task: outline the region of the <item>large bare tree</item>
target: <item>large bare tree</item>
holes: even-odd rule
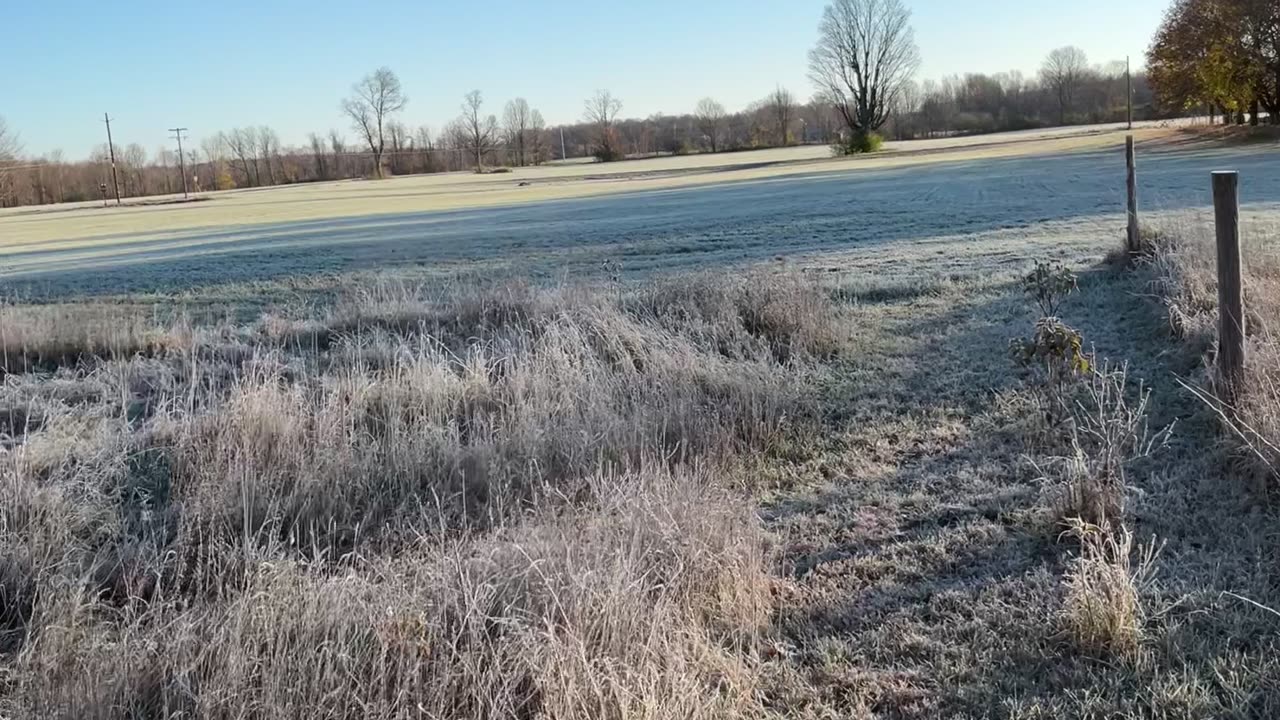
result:
[[[908,10],[900,0],[836,0],[825,8],[819,31],[819,41],[810,54],[810,77],[837,108],[848,129],[856,136],[866,137],[884,125],[903,85],[914,76],[920,61]]]
[[[366,141],[374,158],[374,170],[376,177],[383,178],[382,156],[385,146],[386,123],[393,115],[403,110],[407,102],[400,81],[393,71],[386,67],[382,67],[363,78],[353,86],[353,95],[342,102],[342,109],[350,119],[353,127]]]
[[[509,148],[515,150],[515,158],[518,165],[523,167],[526,163],[526,148],[531,117],[531,110],[527,101],[523,98],[517,98],[507,103],[504,110],[504,129]]]
[[[719,139],[722,134],[726,113],[724,106],[712,98],[708,97],[699,101],[695,109],[695,117],[700,131],[707,140],[712,153],[719,151]]]
[[[472,150],[475,160],[476,172],[481,172],[483,168],[483,156],[493,145],[497,131],[497,121],[493,115],[485,116],[481,115],[481,108],[483,104],[483,96],[479,90],[474,90],[465,95],[460,121],[465,137],[466,142]]]
[[[1051,51],[1042,65],[1040,73],[1043,84],[1055,94],[1059,108],[1059,124],[1065,124],[1075,96],[1089,73],[1088,59],[1083,50],[1073,46],[1066,46]]]
[[[599,90],[585,102],[585,120],[593,126],[595,148],[594,153],[599,160],[606,162],[621,159],[622,155],[621,141],[614,126],[622,107],[622,102],[607,90]]]

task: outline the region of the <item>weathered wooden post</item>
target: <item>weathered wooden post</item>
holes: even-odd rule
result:
[[[1245,329],[1239,225],[1238,192],[1238,173],[1234,171],[1219,171],[1212,174],[1215,212],[1219,306],[1219,334],[1218,369],[1222,383],[1223,399],[1234,405],[1243,374],[1245,359]]]
[[[1134,137],[1129,134],[1126,138],[1127,188],[1127,249],[1130,255],[1136,255],[1141,251],[1137,201],[1136,160]]]

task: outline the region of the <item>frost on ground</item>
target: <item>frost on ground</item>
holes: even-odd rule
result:
[[[144,226],[94,239],[20,240],[25,227],[42,221],[24,216],[0,220],[0,278],[34,296],[170,291],[266,280],[313,282],[316,276],[376,271],[418,276],[473,272],[551,278],[597,274],[604,263],[632,276],[692,268],[732,266],[777,259],[802,261],[843,251],[869,256],[923,242],[921,250],[945,253],[947,244],[1004,244],[1025,235],[1078,248],[1115,229],[1123,216],[1123,154],[1110,150],[1045,156],[969,159],[955,153],[923,156],[930,163],[904,166],[834,165],[782,177],[730,181],[729,174],[707,173],[721,184],[451,212],[407,212],[244,226],[228,225],[150,234]],[[1280,195],[1280,150],[1247,147],[1153,151],[1141,155],[1142,206],[1152,212],[1208,205],[1207,173],[1221,166],[1237,167],[1245,174],[1244,194],[1246,202],[1275,202]],[[363,195],[336,203],[354,213],[377,199]],[[244,193],[237,202],[272,204],[272,192]],[[329,207],[318,198],[289,205],[298,208]],[[207,212],[195,206],[164,211],[178,214]],[[393,183],[376,192],[395,193]]]
[[[488,226],[527,222],[535,242],[516,251],[498,237],[501,270],[593,269],[588,282],[419,284],[302,280],[222,285],[211,261],[208,288],[188,295],[0,308],[0,486],[14,502],[0,507],[0,715],[56,717],[762,717],[1271,717],[1280,713],[1280,579],[1274,561],[1275,514],[1213,412],[1178,383],[1202,375],[1203,348],[1173,335],[1154,266],[1127,269],[1101,260],[1121,244],[1123,221],[1103,183],[1114,157],[1082,155],[1029,164],[1018,161],[716,188],[603,206],[612,213],[494,215]],[[1037,317],[1021,281],[1036,260],[1060,259],[1079,274],[1079,288],[1058,309],[1101,371],[1058,397],[1009,356],[1010,340],[1028,336]],[[1208,167],[1227,161],[1245,170],[1246,236],[1275,232],[1275,149],[1186,151],[1143,162],[1148,202],[1195,221]],[[621,250],[690,224],[693,250],[627,257]],[[1112,517],[1072,521],[1070,493],[1106,485]],[[735,208],[734,252],[706,250],[708,227]],[[566,229],[584,223],[610,244],[557,245]],[[625,272],[714,263],[705,273],[633,279]],[[1190,273],[1185,297],[1201,304],[1203,282]],[[1139,424],[1161,441],[1133,449]],[[747,275],[723,266],[763,258]],[[280,259],[314,268],[302,252]]]

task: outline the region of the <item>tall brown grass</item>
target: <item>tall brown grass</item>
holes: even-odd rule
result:
[[[838,310],[820,289],[796,277],[761,274],[735,279],[700,276],[635,289],[417,288],[389,285],[357,289],[322,313],[272,315],[248,326],[130,325],[115,335],[100,311],[5,308],[7,353],[40,361],[9,362],[0,398],[0,487],[0,715],[73,718],[748,717],[760,714],[756,652],[771,604],[759,524],[741,494],[756,458],[798,438],[814,419],[811,383],[816,359],[841,350]],[[43,336],[50,311],[66,326]]]

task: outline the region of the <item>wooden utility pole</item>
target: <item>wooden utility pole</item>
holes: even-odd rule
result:
[[[1127,189],[1127,248],[1130,255],[1137,255],[1141,250],[1141,246],[1138,216],[1137,197],[1136,162],[1135,144],[1133,135],[1127,135],[1126,140]]]
[[[1228,403],[1234,405],[1245,365],[1245,330],[1239,226],[1238,191],[1238,173],[1234,171],[1219,171],[1212,174],[1216,232],[1219,308],[1219,333],[1218,368],[1223,387],[1222,397]]]
[[[178,144],[180,166],[182,175],[184,200],[189,197],[188,190],[188,181],[185,169],[185,156],[183,152],[182,141],[182,133],[189,130],[183,127],[169,129],[170,132],[173,132]]]
[[[114,193],[117,205],[121,205],[121,199],[115,157],[110,124],[111,120],[108,114],[104,112],[104,121],[106,125],[108,140],[109,158],[110,156],[112,181],[114,189]]]

